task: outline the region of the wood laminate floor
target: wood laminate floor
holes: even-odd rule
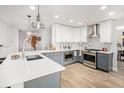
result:
[[[102,71],[93,69],[85,66],[83,64],[77,63],[69,65],[66,66],[66,70],[64,70],[61,74],[61,87],[64,88],[120,88],[124,87],[124,62],[118,62],[118,72],[111,72],[107,73]]]

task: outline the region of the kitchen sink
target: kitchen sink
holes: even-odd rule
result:
[[[45,59],[41,56],[37,55],[30,55],[26,56],[27,61],[37,60],[40,59]]]

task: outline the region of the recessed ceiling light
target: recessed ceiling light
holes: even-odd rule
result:
[[[73,23],[73,20],[70,20],[71,23]]]
[[[102,10],[104,10],[108,7],[104,6],[101,6],[100,9]]]
[[[79,22],[78,24],[81,25],[83,23]]]
[[[109,15],[111,16],[115,14],[114,12],[110,12]]]
[[[33,6],[28,7],[33,10],[35,10],[35,7]]]
[[[53,17],[56,19],[58,19],[60,17],[57,15]]]

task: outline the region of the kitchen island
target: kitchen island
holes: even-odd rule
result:
[[[61,71],[62,71],[66,68],[61,65],[64,65],[65,59],[65,53],[71,51],[69,52],[73,52],[73,62],[70,63],[72,63],[79,62],[84,63],[84,60],[83,53],[81,52],[83,54],[80,54],[80,51],[83,51],[85,50],[72,49],[68,49],[70,50],[48,50],[30,51],[26,51],[25,53],[25,57],[20,57],[20,58],[15,60],[11,59],[11,56],[16,54],[22,56],[22,53],[20,52],[15,52],[10,54],[4,61],[0,66],[0,87],[16,87],[33,88],[50,88],[55,87],[53,88],[61,87]],[[30,56],[33,55],[38,55],[42,57],[43,59],[32,60],[28,60],[26,57],[26,56]],[[106,52],[101,51],[97,52],[103,54],[108,54],[114,53],[110,51]],[[101,65],[101,63],[103,61],[99,61]],[[112,61],[111,63],[113,63]]]
[[[4,88],[7,87],[15,87],[19,88],[26,87],[33,88],[52,87],[61,87],[60,83],[61,77],[60,78],[61,70],[62,72],[65,68],[59,64],[52,60],[48,58],[41,54],[41,51],[31,51],[29,52],[25,52],[25,56],[24,58],[20,57],[20,58],[15,60],[11,59],[11,56],[16,54],[21,56],[22,55],[21,52],[18,52],[10,54],[4,61],[0,66],[0,87]],[[42,59],[40,59],[27,61],[26,56],[28,56],[29,55],[38,55],[42,57],[44,58]]]

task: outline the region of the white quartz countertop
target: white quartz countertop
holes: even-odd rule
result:
[[[63,66],[48,58],[41,54],[44,53],[61,52],[68,51],[72,51],[77,50],[79,49],[70,49],[68,50],[47,50],[33,51],[29,51],[25,52],[25,55],[39,55],[43,57],[45,59],[40,59],[32,61],[27,61],[26,58],[20,58],[16,60],[12,60],[11,58],[12,54],[17,54],[21,55],[21,52],[16,52],[9,55],[0,66],[0,87],[6,87],[14,85],[20,83],[28,81],[36,78],[41,77],[54,73],[59,72],[65,70],[65,66],[64,68]],[[101,53],[105,53],[109,54],[110,53],[114,53],[111,51],[106,52],[100,51],[98,52]],[[82,49],[81,51],[83,51]]]
[[[6,59],[0,66],[0,87],[5,87],[12,86],[12,85],[28,81],[36,78],[41,77],[54,73],[62,71],[66,68],[64,67],[52,60],[48,58],[41,54],[41,51],[29,51],[31,52],[26,52],[25,55],[36,55],[34,54],[42,56],[45,59],[40,59],[32,61],[27,61],[26,58],[21,58],[16,60],[12,60],[11,57],[12,54],[9,55]],[[19,52],[13,54],[17,54],[21,55],[21,53]],[[43,54],[43,51],[42,52]]]
[[[112,51],[105,51],[107,52],[103,51],[96,51],[97,53],[101,53],[110,54],[115,52]],[[82,50],[82,51],[87,52],[86,50]]]
[[[38,52],[43,53],[57,52],[61,52],[72,51],[79,50],[77,49],[67,49],[63,50],[41,50]]]
[[[102,53],[109,54],[113,53],[113,51],[105,51],[107,52],[102,51],[98,51],[98,53]]]

